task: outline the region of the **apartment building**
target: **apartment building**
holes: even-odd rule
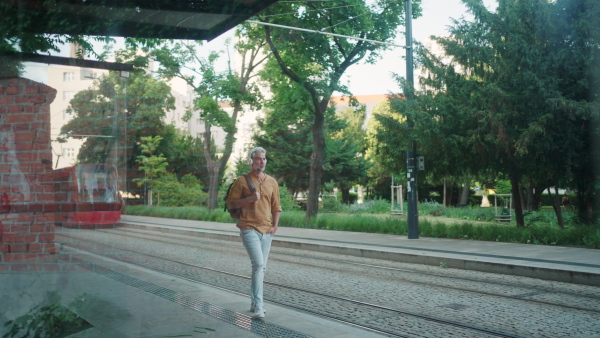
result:
[[[77,92],[89,88],[93,83],[95,79],[109,71],[103,70],[57,65],[52,65],[47,68],[48,86],[57,89],[57,95],[54,101],[50,106],[51,126],[51,136],[53,159],[53,168],[61,168],[71,166],[75,164],[78,152],[83,143],[83,140],[68,138],[66,143],[61,143],[57,141],[62,127],[74,117],[68,113],[69,102]]]

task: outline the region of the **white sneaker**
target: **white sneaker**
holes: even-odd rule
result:
[[[255,312],[256,308],[256,306],[254,302],[252,302],[251,305],[250,310],[251,312]],[[266,310],[263,306],[263,311],[266,315]]]
[[[256,307],[254,313],[255,314],[251,317],[257,319],[261,319],[265,317],[265,311],[260,307]]]

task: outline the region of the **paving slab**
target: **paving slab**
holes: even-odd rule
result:
[[[69,337],[170,337],[181,336],[204,337],[208,335],[219,337],[257,337],[264,336],[301,337],[381,337],[376,334],[351,326],[270,304],[268,316],[265,320],[252,320],[248,297],[131,265],[95,257],[94,271],[42,272],[10,272],[0,273],[0,320],[2,324],[21,316],[43,301],[49,291],[60,298],[60,303],[87,321],[93,328],[74,334]],[[9,330],[1,325],[0,336]]]

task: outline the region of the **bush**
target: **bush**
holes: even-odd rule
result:
[[[353,204],[357,202],[358,198],[358,194],[353,192],[352,192],[350,193],[349,194],[349,199],[347,204]],[[340,191],[338,194],[338,200],[341,201],[342,201],[342,195]]]
[[[153,197],[153,205],[170,206],[197,206],[206,205],[207,199],[207,194],[203,192],[201,182],[194,176],[190,174],[186,174],[179,182],[174,175],[166,175],[159,180],[155,181]]]
[[[529,213],[526,218],[527,227],[517,228],[514,223],[494,223],[494,208],[469,207],[461,208],[448,208],[442,209],[444,216],[463,219],[464,223],[450,224],[423,219],[419,219],[419,235],[425,237],[450,238],[551,245],[565,245],[600,248],[600,228],[567,223],[566,229],[560,229],[556,224],[556,218],[551,210]],[[280,221],[281,226],[332,230],[407,235],[407,222],[404,216],[390,216],[390,203],[385,200],[371,200],[361,204],[342,206],[342,213],[332,214],[320,213],[309,224],[305,224],[305,212],[296,210],[283,212]],[[138,215],[235,223],[223,209],[217,209],[210,212],[205,207],[161,207],[129,206],[126,213]],[[440,209],[440,204],[433,202],[419,204],[420,215],[428,215],[432,211]],[[573,213],[565,213],[566,219],[575,220]],[[470,221],[492,221],[488,223],[474,223]]]
[[[230,217],[229,213],[220,208],[210,211],[205,207],[192,206],[184,207],[171,207],[159,206],[149,207],[142,205],[137,205],[135,206],[129,206],[126,211],[126,214],[132,215],[169,218],[180,219],[204,221],[210,221],[228,223],[235,223],[235,220]]]
[[[483,200],[483,196],[481,195],[476,195],[472,193],[469,197],[469,205],[472,206],[476,207],[481,206]]]
[[[283,211],[289,211],[300,210],[301,208],[300,206],[296,204],[296,202],[294,198],[288,191],[285,185],[284,185],[280,187],[280,201]]]
[[[512,186],[510,181],[508,180],[500,180],[498,181],[497,181],[494,187],[497,194],[510,194],[512,191]]]
[[[361,204],[355,203],[348,205],[343,205],[340,211],[353,214],[367,213],[368,214],[389,214],[391,210],[391,204],[389,200],[381,199],[376,199],[374,200],[367,200]]]
[[[341,204],[335,196],[323,196],[322,199],[322,211],[327,212],[336,212],[340,211],[342,206]]]
[[[302,218],[295,220],[291,226],[319,229],[342,231],[364,232],[402,235],[407,233],[407,223],[405,219],[390,216],[384,217],[360,215],[320,214],[311,221],[309,225],[304,224],[304,215],[302,212]]]

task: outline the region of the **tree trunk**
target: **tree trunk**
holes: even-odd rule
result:
[[[468,205],[469,201],[470,187],[470,181],[466,181],[463,187],[460,199],[460,204],[467,205]]]
[[[350,204],[350,187],[344,184],[340,186],[341,193],[342,197],[342,203],[346,204]]]
[[[264,26],[265,38],[269,46],[272,53],[280,67],[283,73],[293,81],[304,87],[310,95],[314,109],[313,113],[314,117],[314,121],[312,126],[313,142],[313,151],[311,157],[309,188],[309,194],[307,198],[307,206],[305,222],[308,223],[315,217],[318,212],[318,201],[323,173],[324,169],[323,164],[326,144],[324,135],[325,121],[325,113],[333,92],[337,89],[340,80],[347,68],[365,56],[359,56],[369,48],[360,42],[355,46],[345,53],[346,55],[342,58],[342,62],[335,66],[335,71],[329,75],[328,85],[324,92],[316,88],[315,84],[308,79],[300,76],[289,67],[284,61],[275,45],[271,39],[271,31],[269,26]]]
[[[578,209],[578,215],[581,223],[585,224],[590,226],[594,224],[593,205],[593,190],[591,184],[584,186],[580,183],[577,191]]]
[[[521,210],[525,210],[527,209],[525,205],[526,200],[525,199],[525,194],[526,192],[524,188],[523,189],[523,184],[520,184],[519,187],[519,192],[520,196],[519,197],[521,200]]]
[[[553,199],[550,187],[548,187],[548,192],[550,196],[553,201],[552,205],[556,215],[558,224],[561,229],[564,229],[564,220],[562,215],[561,202],[560,196],[558,192],[558,187],[555,187],[555,195]]]
[[[218,208],[218,196],[220,177],[217,166],[213,164],[209,166],[209,172],[210,170],[209,176],[210,182],[208,190],[208,194],[207,209],[212,210]]]
[[[525,192],[525,210],[534,210],[534,188],[532,184],[531,183],[526,187],[524,188]]]
[[[520,188],[519,181],[520,178],[516,168],[512,165],[510,165],[509,168],[512,194],[515,213],[515,217],[517,225],[517,227],[525,227],[524,221],[524,217],[522,208]]]
[[[544,188],[540,185],[539,184],[533,186],[533,200],[532,204],[533,210],[539,211],[540,209],[541,203],[541,199]]]
[[[318,202],[323,172],[323,164],[325,149],[324,124],[324,110],[322,111],[316,111],[314,115],[315,119],[312,127],[313,141],[313,151],[311,157],[311,161],[309,185],[309,193],[307,199],[307,207],[305,219],[305,222],[308,223],[315,217],[318,212]],[[317,109],[321,107],[314,107]]]
[[[577,211],[579,219],[581,223],[589,225],[593,225],[594,220],[593,215],[593,202],[592,189],[591,184],[584,184],[580,181],[577,185]]]
[[[443,207],[446,208],[447,206],[447,197],[446,193],[447,185],[447,179],[448,178],[444,177],[443,184]]]
[[[232,147],[232,143],[226,140],[225,148],[223,156],[218,161],[214,161],[210,152],[211,138],[210,125],[205,122],[204,145],[204,154],[209,177],[208,194],[207,209],[211,210],[219,208],[218,202],[218,194],[222,177],[224,173],[225,166],[230,156]],[[232,134],[235,135],[235,130]]]

